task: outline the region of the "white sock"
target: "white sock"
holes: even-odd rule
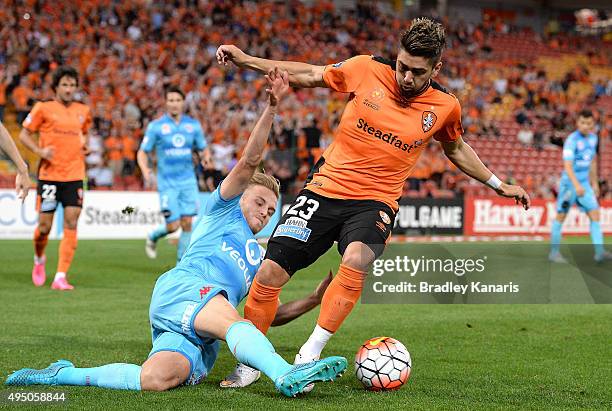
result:
[[[40,257],[39,257],[35,255],[34,258],[34,263],[38,265],[39,264],[44,264],[46,261],[46,257],[44,255]]]
[[[304,358],[319,358],[325,346],[333,334],[330,332],[324,329],[317,324],[314,329],[311,335],[301,348],[300,347],[299,354]]]
[[[66,273],[62,272],[58,272],[55,274],[54,281],[56,281],[60,279],[62,279],[66,277]]]

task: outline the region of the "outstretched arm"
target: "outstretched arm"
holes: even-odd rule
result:
[[[5,126],[0,121],[0,149],[6,153],[15,165],[17,169],[17,174],[15,184],[18,197],[23,201],[27,195],[31,183],[29,178],[27,165],[21,156],[13,140]]]
[[[288,302],[279,306],[275,317],[271,325],[274,326],[278,326],[283,325],[297,318],[303,314],[311,310],[320,304],[324,293],[333,278],[332,270],[330,270],[329,274],[320,282],[314,292],[306,297],[301,299]]]
[[[246,68],[254,70],[260,73],[268,73],[276,67],[281,71],[286,71],[288,74],[289,82],[291,86],[303,88],[320,87],[327,87],[323,79],[324,66],[320,66],[299,62],[270,60],[248,55],[234,45],[221,45],[218,49],[216,55],[219,64],[227,64],[232,62],[241,68]]]
[[[441,142],[445,154],[462,172],[494,189],[498,195],[515,199],[517,203],[521,203],[526,210],[530,205],[530,199],[528,195],[522,187],[515,185],[511,185],[501,182],[482,162],[470,146],[460,138],[455,141],[447,142]]]
[[[279,101],[287,92],[289,88],[288,74],[276,68],[268,73],[266,77],[268,84],[267,92],[269,97],[269,101],[251,133],[241,158],[221,184],[220,189],[220,194],[222,198],[228,200],[242,194],[247,187],[251,178],[262,160],[263,152],[268,139],[274,117],[278,108]]]

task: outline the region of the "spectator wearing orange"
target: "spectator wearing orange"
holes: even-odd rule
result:
[[[121,175],[123,167],[123,143],[118,131],[117,128],[112,128],[110,136],[107,137],[104,142],[104,145],[106,149],[108,161],[110,167],[113,171],[113,176],[117,177]]]
[[[12,97],[15,108],[17,112],[17,122],[22,123],[26,117],[31,108],[30,104],[30,100],[33,96],[33,91],[29,85],[26,77],[21,77],[18,86],[13,89],[12,93]]]

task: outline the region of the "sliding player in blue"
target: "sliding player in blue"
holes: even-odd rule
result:
[[[563,145],[563,155],[564,171],[561,178],[557,202],[557,215],[552,225],[551,234],[551,247],[549,255],[549,261],[557,263],[566,263],[567,261],[560,252],[560,246],[562,235],[562,225],[571,207],[574,203],[589,216],[590,222],[590,234],[594,248],[594,258],[596,262],[600,262],[612,260],[612,253],[604,249],[603,235],[600,223],[600,216],[598,200],[599,188],[597,173],[597,164],[595,160],[597,154],[598,138],[593,131],[595,123],[591,110],[582,110],[579,114],[577,121],[577,130],[570,134]]]
[[[195,229],[192,240],[184,256],[176,267],[160,277],[155,286],[150,307],[153,347],[149,357],[142,366],[131,364],[110,364],[94,368],[77,368],[69,361],[61,360],[42,370],[23,369],[9,375],[6,385],[87,385],[117,389],[162,391],[184,384],[197,384],[209,373],[217,356],[220,340],[225,340],[234,356],[242,363],[258,369],[272,379],[278,391],[287,396],[294,396],[302,392],[305,386],[313,382],[333,380],[341,375],[348,364],[344,357],[333,357],[294,366],[288,363],[276,353],[272,345],[258,329],[240,316],[235,308],[248,293],[252,281],[263,257],[263,252],[254,237],[266,224],[275,211],[278,195],[278,183],[271,177],[257,171],[279,101],[289,91],[288,75],[275,69],[267,75],[269,102],[257,123],[244,150],[243,156],[207,202],[203,215]]]

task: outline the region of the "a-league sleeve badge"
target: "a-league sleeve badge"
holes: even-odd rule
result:
[[[422,128],[424,132],[427,132],[431,130],[435,124],[437,120],[437,118],[436,114],[430,111],[424,111],[422,115]]]

